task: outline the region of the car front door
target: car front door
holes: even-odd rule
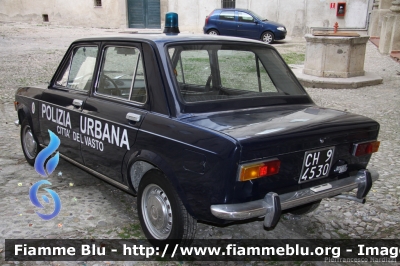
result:
[[[55,75],[48,89],[43,92],[41,100],[38,107],[39,112],[39,120],[42,137],[45,145],[49,145],[50,139],[48,130],[50,130],[59,137],[61,143],[58,150],[62,154],[79,163],[83,163],[80,148],[81,143],[77,139],[79,132],[79,121],[83,105],[88,97],[92,82],[98,51],[98,45],[91,43],[71,46]]]
[[[102,50],[102,57],[97,78],[93,93],[85,102],[80,120],[80,135],[82,154],[84,160],[85,166],[101,174],[120,182],[122,181],[122,163],[125,155],[131,150],[136,138],[137,133],[146,114],[147,92],[141,45],[139,43],[135,44],[104,43]]]
[[[219,16],[219,19],[217,23],[218,27],[218,29],[221,35],[234,36],[236,36],[236,33],[237,23],[235,19],[235,11],[222,11]]]
[[[237,36],[246,38],[259,39],[260,37],[260,33],[259,35],[260,30],[260,26],[256,19],[248,13],[239,11],[238,14],[237,21],[238,19],[237,28]]]

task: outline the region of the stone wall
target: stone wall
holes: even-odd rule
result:
[[[307,33],[311,33],[311,28],[322,27],[333,27],[334,23],[338,21],[340,29],[348,28],[362,30],[367,30],[369,12],[372,8],[373,0],[344,0],[339,2],[347,2],[346,13],[344,17],[336,17],[336,9],[330,9],[330,3],[335,3],[337,6],[337,2],[328,0],[265,0],[261,1],[251,0],[236,0],[236,7],[239,8],[249,9],[262,16],[270,20],[284,24],[287,28],[289,36],[293,36],[300,37]],[[180,15],[180,29],[196,32],[201,32],[204,24],[204,19],[213,10],[217,8],[221,8],[221,0],[215,0],[207,1],[207,4],[199,0],[167,0],[169,11],[176,12]]]
[[[336,17],[336,9],[331,9],[329,4],[338,2],[327,0],[265,0],[261,1],[251,0],[236,0],[236,7],[249,9],[268,19],[282,23],[287,27],[288,35],[300,37],[309,32],[312,27],[333,27],[334,23],[338,21],[340,29],[353,28],[361,30],[366,29],[369,12],[372,8],[372,0],[340,0],[347,3],[346,15],[342,17]],[[35,1],[29,0],[0,0],[0,21],[23,21],[33,23],[43,23],[42,14],[48,14],[50,23],[65,25],[89,27],[122,28],[127,28],[127,0],[102,0],[102,7],[94,7],[94,0],[76,0],[72,1],[50,0]],[[161,22],[162,29],[164,25],[164,14],[171,11],[179,14],[179,24],[181,32],[190,32],[201,33],[205,18],[215,9],[221,7],[221,0],[210,0],[206,1],[196,0],[160,0]]]
[[[390,9],[392,0],[376,0],[374,4],[374,7],[371,13],[370,25],[369,30],[369,35],[373,37],[381,36],[380,35],[380,34],[384,17],[390,13]]]
[[[369,32],[371,36],[374,36],[374,38],[379,38],[379,51],[384,54],[394,54],[392,53],[400,54],[400,0],[393,0],[395,1],[387,0],[375,0],[377,1],[374,5],[374,9],[371,15],[371,26]],[[398,55],[394,57],[399,58]]]
[[[51,0],[34,1],[30,0],[0,0],[0,21],[17,21],[33,23],[42,23],[44,14],[48,14],[49,23],[65,25],[88,27],[119,28],[125,28],[127,24],[126,4],[126,0],[102,0],[102,7],[95,7],[94,0],[75,0],[71,1]]]

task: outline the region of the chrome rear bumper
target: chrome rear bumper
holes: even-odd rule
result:
[[[373,182],[379,178],[378,172],[371,170],[361,170],[356,174],[357,175],[327,183],[331,187],[318,192],[314,192],[318,186],[299,190],[294,192],[287,193],[279,195],[275,193],[271,192],[266,195],[264,199],[249,202],[234,204],[227,204],[211,205],[211,212],[215,217],[226,220],[243,220],[252,218],[265,216],[264,223],[266,227],[274,226],[273,221],[279,220],[277,216],[280,216],[280,211],[303,205],[309,203],[326,198],[333,197],[352,190],[358,187],[357,194],[359,201],[363,200],[369,191]],[[351,199],[356,197],[348,196],[347,199]]]

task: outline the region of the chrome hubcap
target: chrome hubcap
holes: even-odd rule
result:
[[[269,34],[267,34],[263,36],[263,41],[267,43],[270,43],[272,40],[272,36]]]
[[[30,127],[25,127],[24,131],[23,140],[24,149],[27,155],[30,159],[34,159],[36,156],[37,149],[37,145],[36,141],[35,141],[32,133]]]
[[[216,31],[211,31],[210,30],[209,35],[218,35]]]
[[[152,235],[156,239],[167,239],[171,232],[173,219],[171,205],[167,196],[165,192],[158,186],[154,184],[150,184],[145,188],[143,192],[141,205],[142,209],[143,217],[147,228]]]

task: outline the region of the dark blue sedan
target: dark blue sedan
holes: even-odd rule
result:
[[[205,19],[205,23],[203,30],[205,34],[216,35],[223,35],[240,37],[261,40],[266,43],[271,43],[276,40],[281,40],[285,39],[287,33],[285,25],[264,19],[250,10],[242,9],[216,9]]]
[[[61,143],[58,149],[60,157],[123,190],[137,196],[138,214],[144,233],[151,243],[158,245],[176,239],[186,245],[194,239],[198,220],[219,224],[265,216],[263,226],[271,229],[277,224],[283,210],[299,216],[317,209],[322,199],[334,197],[363,202],[379,173],[367,167],[372,153],[378,151],[379,124],[374,120],[358,115],[336,110],[321,108],[314,103],[273,46],[257,41],[222,36],[166,34],[167,35],[125,35],[87,38],[75,41],[70,46],[48,86],[44,87],[33,86],[19,88],[15,97],[15,106],[18,116],[16,124],[21,126],[21,146],[27,161],[33,165],[39,152],[50,143],[49,130],[57,135]],[[356,188],[355,195],[346,193]]]

